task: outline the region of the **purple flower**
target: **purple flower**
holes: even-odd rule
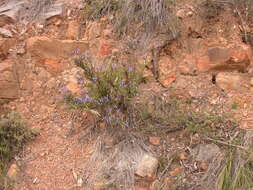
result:
[[[80,54],[80,49],[76,49],[71,52],[73,55],[77,55]]]
[[[133,67],[128,67],[128,72],[132,72],[133,71]]]
[[[117,64],[113,63],[112,65],[112,69],[116,69],[117,68]]]
[[[66,86],[63,87],[59,89],[60,93],[64,93],[68,92],[68,90]]]
[[[84,84],[84,80],[82,78],[78,78],[77,82],[79,83],[77,84]]]
[[[80,94],[82,94],[83,95],[89,93],[85,90],[83,88],[80,92]]]
[[[98,99],[98,103],[103,104],[107,103],[109,100],[108,96],[103,96],[105,97],[102,97]]]
[[[75,98],[75,101],[78,103],[85,103],[93,101],[92,100],[92,98],[87,95],[83,97],[79,97]]]
[[[124,87],[125,85],[125,81],[121,81],[120,83],[120,87]]]
[[[112,108],[110,107],[108,108],[107,109],[108,113],[112,113]]]
[[[93,77],[92,80],[94,82],[98,81],[97,80],[97,77]]]
[[[71,92],[66,88],[68,87],[63,86],[65,87],[63,87],[59,89],[60,93],[64,95],[66,97],[71,96]]]

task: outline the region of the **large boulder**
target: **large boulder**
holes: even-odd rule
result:
[[[252,52],[251,47],[247,45],[242,44],[234,47],[225,48],[223,47],[215,47],[208,49],[206,53],[202,56],[197,59],[197,67],[200,72],[215,71],[236,71],[245,72],[251,64],[252,58]]]
[[[17,77],[15,64],[13,61],[9,60],[4,60],[6,61],[0,62],[0,74],[1,72],[0,79],[0,99],[13,99],[18,98],[19,94],[19,88],[18,77]]]

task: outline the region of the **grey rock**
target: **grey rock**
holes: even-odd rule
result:
[[[0,18],[3,17],[1,18],[6,18],[8,21],[15,22],[18,20],[19,14],[21,9],[24,5],[26,1],[24,0],[9,0],[8,3],[3,4],[0,8]]]
[[[43,19],[47,19],[46,20],[52,17],[59,16],[61,16],[63,13],[63,5],[60,3],[56,3],[58,4],[55,4],[49,8],[49,10],[43,15]]]
[[[11,31],[3,28],[0,28],[0,35],[2,35],[4,37],[8,37],[9,38],[13,37],[13,35]]]
[[[139,163],[138,162],[137,168],[135,173],[139,176],[144,177],[154,177],[156,173],[158,166],[158,162],[157,158],[153,157],[153,156],[148,154],[144,154],[142,158]]]
[[[218,154],[219,156],[220,150],[220,149],[217,145],[213,144],[201,144],[199,145],[195,148],[194,148],[192,153],[195,160],[198,161],[203,162],[207,162],[212,161]]]

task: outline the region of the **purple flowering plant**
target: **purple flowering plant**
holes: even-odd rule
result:
[[[142,74],[135,68],[134,64],[122,64],[115,62],[108,64],[101,69],[93,66],[91,59],[87,58],[86,56],[82,55],[75,59],[75,64],[83,70],[83,76],[78,78],[79,84],[83,86],[83,89],[79,96],[71,95],[67,96],[67,101],[73,108],[80,109],[96,110],[99,114],[101,120],[111,126],[119,125],[122,120],[122,116],[126,113],[132,99],[138,91],[138,87],[142,80]]]

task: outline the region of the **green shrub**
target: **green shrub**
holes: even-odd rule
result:
[[[17,113],[13,112],[12,112],[5,118],[0,120],[0,170],[6,169],[5,168],[6,164],[13,158],[15,154],[16,154],[21,150],[25,143],[26,143],[31,140],[35,137],[35,133],[27,127],[25,123]]]

